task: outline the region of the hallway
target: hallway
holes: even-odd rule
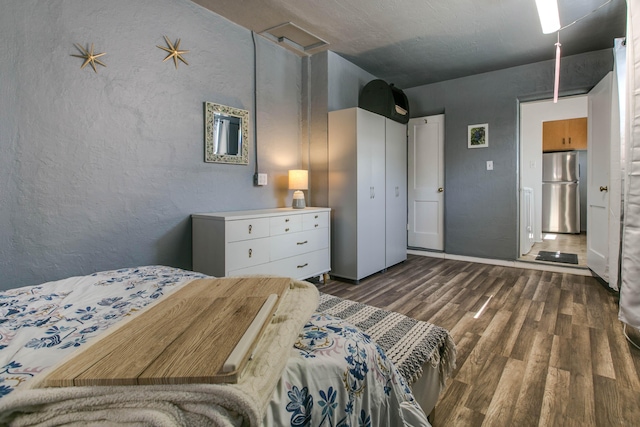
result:
[[[520,257],[519,261],[531,261],[548,264],[586,268],[586,232],[579,234],[569,234],[543,233],[543,241],[539,243],[535,243],[529,253]],[[577,254],[578,258],[578,265],[573,264],[539,261],[535,261],[539,251],[545,251],[558,252]]]

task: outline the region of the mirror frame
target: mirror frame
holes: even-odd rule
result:
[[[249,135],[248,131],[249,123],[249,111],[214,103],[205,102],[205,162],[222,163],[248,165],[248,157]],[[214,118],[216,114],[237,117],[241,120],[241,135],[242,140],[240,153],[236,155],[220,154],[215,154],[214,149],[214,139],[213,135],[214,125]]]

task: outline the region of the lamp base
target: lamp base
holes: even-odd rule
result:
[[[292,208],[297,209],[302,209],[306,207],[305,201],[304,194],[301,190],[295,190],[293,194]]]

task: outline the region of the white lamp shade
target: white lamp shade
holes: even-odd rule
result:
[[[308,190],[308,170],[289,170],[288,175],[289,185],[289,189],[296,190]]]
[[[308,190],[308,170],[289,170],[288,174],[289,182],[289,189],[294,190],[292,205],[293,208],[305,208],[305,201],[303,192],[299,190]]]
[[[536,4],[542,28],[543,33],[546,34],[552,33],[558,31],[560,28],[560,24],[557,0],[536,0]]]

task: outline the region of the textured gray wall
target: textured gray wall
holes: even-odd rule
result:
[[[411,117],[417,117],[445,113],[445,253],[497,259],[513,260],[518,257],[518,102],[552,97],[554,64],[552,60],[413,88],[405,90],[410,102]],[[560,81],[561,96],[587,92],[613,68],[613,58],[611,49],[562,58]],[[478,149],[467,149],[467,125],[489,123],[489,147]],[[488,159],[494,162],[494,171],[485,170]]]
[[[285,178],[287,169],[300,167],[300,105],[301,59],[258,36],[258,137],[260,170],[269,173],[269,187],[252,186],[255,158],[251,125],[250,166],[203,163],[203,102],[209,101],[250,110],[253,119],[253,46],[250,32],[186,0],[124,0],[3,1],[0,16],[0,153],[0,290],[99,270],[149,264],[160,264],[191,268],[191,213],[284,206],[290,202]],[[107,52],[96,75],[89,67],[81,70],[82,60],[69,55],[78,53],[73,43],[94,44],[96,52]],[[163,34],[174,41],[180,37],[188,65],[162,61],[166,54],[155,46],[164,45]]]
[[[304,71],[311,73],[311,133],[310,143],[311,187],[310,197],[313,206],[328,206],[328,159],[327,155],[328,133],[328,112],[348,108],[357,107],[360,90],[369,82],[377,77],[350,62],[333,52],[329,51],[314,55],[311,59],[311,66]]]

